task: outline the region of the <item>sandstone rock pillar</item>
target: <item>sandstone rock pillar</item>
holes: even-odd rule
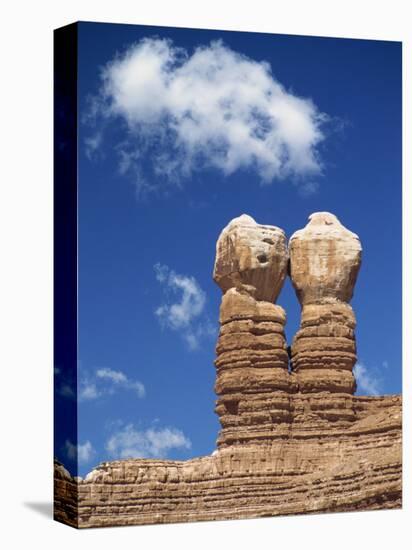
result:
[[[286,317],[284,310],[274,303],[281,289],[287,273],[288,255],[286,239],[283,231],[276,227],[257,224],[250,216],[242,215],[229,223],[218,238],[213,278],[222,290],[223,294],[220,310],[220,330],[216,351],[217,378],[215,388],[218,397],[215,411],[219,416],[222,428],[218,440],[218,447],[224,447],[244,443],[258,443],[279,437],[291,421],[290,393],[295,390],[288,372],[288,356],[284,333]]]
[[[289,246],[291,279],[302,308],[300,329],[295,336],[292,346],[292,371],[295,375],[300,393],[309,393],[324,392],[353,394],[356,388],[355,380],[352,371],[356,361],[356,347],[354,330],[356,323],[354,313],[350,304],[361,260],[361,246],[358,236],[344,227],[334,215],[326,212],[318,212],[309,216],[309,222],[305,228],[294,233],[290,240]]]

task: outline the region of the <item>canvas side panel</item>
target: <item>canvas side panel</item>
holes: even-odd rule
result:
[[[78,28],[76,23],[54,31],[54,518],[58,521],[77,527],[77,488],[76,477],[78,473],[77,456],[77,282],[77,87]]]

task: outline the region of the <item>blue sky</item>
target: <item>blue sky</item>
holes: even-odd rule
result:
[[[309,213],[316,211],[333,211],[344,225],[359,235],[363,246],[363,262],[352,302],[357,318],[358,394],[401,393],[401,44],[393,42],[335,39],[86,23],[79,26],[79,257],[79,405],[78,448],[80,476],[103,460],[132,456],[185,458],[212,453],[220,425],[214,412],[214,351],[221,292],[212,279],[216,240],[224,226],[234,217],[246,212],[261,223],[282,227],[288,236],[306,224]],[[286,332],[289,343],[299,325],[300,307],[288,280],[277,302],[287,310]],[[76,455],[74,442],[66,441],[61,450],[69,467]],[[215,93],[222,101],[214,103]]]

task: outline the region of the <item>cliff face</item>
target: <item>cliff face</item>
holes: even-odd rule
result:
[[[366,397],[354,396],[355,384],[352,369],[356,361],[355,318],[350,303],[360,264],[361,248],[358,237],[343,227],[334,215],[326,213],[311,215],[309,225],[292,236],[288,249],[283,231],[273,226],[261,226],[248,216],[237,217],[223,231],[218,241],[214,277],[223,292],[220,314],[220,330],[216,351],[216,411],[222,423],[216,451],[210,456],[184,461],[138,459],[104,462],[83,480],[75,480],[58,464],[55,468],[55,519],[80,527],[89,527],[256,517],[306,513],[397,508],[401,506],[401,396]],[[273,302],[278,296],[287,273],[289,258],[291,279],[302,307],[301,325],[292,344],[290,362],[284,335],[285,311]]]
[[[211,456],[182,461],[140,459],[115,461],[102,464],[81,481],[60,480],[56,490],[63,492],[55,507],[56,519],[80,527],[92,527],[260,517],[293,514],[399,508],[401,504],[401,402],[400,396],[382,397],[357,397],[347,396],[347,410],[357,419],[346,424],[325,418],[323,401],[301,397],[296,404],[296,416],[289,425],[289,433],[266,444],[233,445],[221,449]],[[68,490],[77,490],[78,494],[78,522],[74,515],[69,516],[62,505]]]
[[[63,465],[55,459],[54,462],[54,519],[63,523],[74,526],[78,526],[78,510],[77,506],[78,500],[78,480],[73,478]]]

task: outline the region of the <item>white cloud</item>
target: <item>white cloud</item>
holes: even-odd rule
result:
[[[120,371],[116,371],[108,368],[104,368],[96,370],[96,376],[103,380],[107,380],[111,382],[115,385],[128,389],[134,390],[140,398],[145,397],[145,387],[141,382],[137,381],[130,380],[124,373]]]
[[[197,350],[200,346],[200,340],[206,337],[211,337],[213,338],[217,336],[217,331],[216,327],[211,324],[209,320],[205,320],[185,332],[183,336],[190,350]]]
[[[353,371],[356,379],[357,385],[357,389],[362,393],[369,395],[378,395],[382,393],[382,380],[374,374],[374,369],[367,368],[363,363],[358,361],[355,366]]]
[[[99,131],[94,134],[84,139],[86,156],[90,159],[89,160],[93,159],[99,150],[102,142],[102,137],[103,139],[102,133]]]
[[[73,444],[70,440],[66,440],[65,445],[65,449],[68,459],[74,461],[78,460],[79,464],[85,464],[91,461],[95,455],[97,453],[88,439],[85,443],[77,445]]]
[[[107,368],[103,368],[96,371],[96,375],[98,378],[107,379],[117,384],[123,384],[128,382],[128,380],[126,376],[123,372],[119,371],[117,371]]]
[[[156,278],[164,287],[166,296],[173,295],[175,302],[170,300],[156,308],[155,314],[163,326],[180,333],[188,345],[189,349],[194,350],[198,348],[201,339],[206,336],[214,336],[216,331],[209,321],[203,317],[203,314],[206,302],[206,295],[196,280],[193,276],[180,275],[176,273],[167,266],[157,263],[154,267]]]
[[[79,371],[77,393],[79,401],[87,401],[97,399],[104,396],[113,394],[120,389],[133,391],[140,398],[145,397],[145,386],[140,381],[129,379],[123,372],[107,368],[103,368],[97,369],[94,373],[90,373],[79,365]],[[71,376],[71,372],[64,372],[59,367],[55,367],[54,371],[55,375],[55,383],[56,393],[66,398],[76,399],[76,385]]]
[[[322,172],[317,147],[324,138],[322,124],[328,119],[310,99],[301,98],[287,90],[275,79],[267,62],[254,60],[232,50],[220,41],[196,48],[192,55],[165,39],[146,38],[134,45],[107,65],[103,71],[100,96],[93,101],[94,116],[98,112],[105,120],[118,119],[126,124],[128,136],[121,149],[121,164],[123,173],[135,167],[141,173],[141,152],[152,161],[154,174],[176,182],[202,168],[215,168],[227,176],[240,169],[254,169],[264,184],[290,176],[316,175]]]
[[[95,455],[95,451],[90,442],[91,441],[87,441],[83,444],[78,445],[78,459],[81,464],[89,462],[93,457]]]
[[[80,383],[79,396],[79,400],[83,401],[84,400],[90,400],[98,398],[103,393],[97,389],[96,384],[92,383],[87,380],[81,380]]]
[[[113,394],[119,389],[131,390],[135,392],[139,398],[143,398],[145,395],[145,386],[139,381],[130,379],[122,372],[107,368],[103,368],[96,370],[95,374],[91,377],[84,372],[80,378],[79,387],[79,399],[83,401],[96,399],[103,396]]]
[[[204,292],[200,287],[195,278],[191,276],[180,275],[171,270],[167,266],[156,264],[154,267],[157,279],[160,283],[164,284],[175,293],[180,293],[180,301],[168,305],[164,304],[156,309],[156,315],[168,326],[173,329],[178,329],[188,327],[194,319],[200,315],[204,309],[206,297]]]
[[[158,263],[154,265],[154,268],[157,281],[161,282],[161,283],[165,282],[168,278],[169,274],[169,270],[168,266]]]
[[[171,449],[191,449],[191,442],[181,431],[175,428],[171,428],[155,429],[151,428],[143,431],[138,430],[130,423],[107,440],[106,449],[111,456],[117,458],[165,458]]]

